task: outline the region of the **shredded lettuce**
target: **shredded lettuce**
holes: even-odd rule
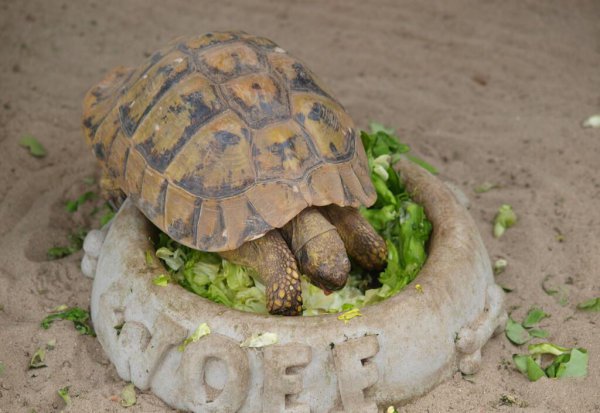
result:
[[[25,135],[27,136],[23,136],[19,142],[19,145],[29,149],[31,155],[35,157],[43,157],[47,154],[46,150],[42,144],[34,137],[29,135]]]
[[[425,214],[423,207],[412,201],[393,165],[411,149],[400,142],[393,131],[373,122],[370,133],[362,132],[361,138],[367,154],[371,178],[377,193],[377,199],[373,207],[360,209],[361,213],[386,241],[388,249],[387,268],[379,274],[370,274],[353,264],[348,282],[343,289],[326,295],[321,289],[309,283],[306,278],[302,278],[303,315],[307,316],[328,313],[346,312],[379,302],[396,294],[415,278],[427,259],[426,246],[432,227]],[[240,310],[267,314],[265,287],[259,283],[252,270],[229,262],[216,254],[194,250],[177,243],[162,232],[156,244],[156,256],[164,262],[172,279],[191,292],[218,303]],[[411,155],[410,160],[430,171],[435,171],[434,167]]]
[[[181,345],[178,346],[178,351],[183,352],[189,344],[197,341],[201,338],[210,334],[211,330],[207,323],[201,323],[191,335],[183,341]]]
[[[257,348],[264,347],[278,343],[278,338],[277,333],[265,332],[263,333],[254,333],[240,344],[240,347],[246,347]]]
[[[135,387],[133,383],[129,383],[122,389],[121,394],[121,399],[120,403],[122,407],[130,407],[136,404],[137,400],[136,394]]]
[[[93,328],[90,324],[90,316],[89,312],[78,307],[72,307],[70,308],[63,305],[54,309],[51,314],[44,318],[41,323],[41,327],[48,330],[54,321],[59,320],[68,320],[72,321],[76,330],[83,335],[90,335],[95,337],[96,335]]]
[[[251,269],[235,264],[223,259],[214,253],[199,251],[180,245],[165,234],[160,232],[157,244],[156,256],[164,262],[173,280],[188,290],[200,296],[239,310],[260,313],[267,313],[265,294],[265,289],[252,275]]]
[[[554,378],[579,377],[586,377],[588,373],[588,361],[589,357],[586,349],[582,348],[568,348],[549,343],[530,344],[528,348],[529,354],[513,354],[513,361],[520,372],[527,376],[530,381],[536,381],[542,377]],[[545,355],[552,360],[543,364],[542,355]]]

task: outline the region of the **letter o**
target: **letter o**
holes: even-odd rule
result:
[[[238,343],[224,336],[214,333],[186,346],[182,357],[180,367],[183,378],[181,390],[187,408],[193,411],[212,412],[236,412],[242,405],[248,393],[250,378],[249,362],[246,352],[240,348]],[[225,379],[215,380],[226,383],[222,389],[215,389],[206,382],[206,370],[210,364],[211,376],[226,375]],[[214,370],[223,367],[222,372]],[[215,364],[215,359],[222,361]]]

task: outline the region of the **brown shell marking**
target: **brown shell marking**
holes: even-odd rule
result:
[[[292,96],[292,106],[294,117],[304,128],[311,137],[319,155],[326,160],[335,163],[349,160],[355,154],[355,147],[354,130],[346,125],[352,125],[352,121],[339,105],[327,98],[311,94],[299,93]]]
[[[224,94],[228,103],[248,124],[252,129],[259,129],[275,121],[289,118],[290,111],[289,111],[287,94],[276,79],[264,73],[257,73],[236,78],[228,82],[224,86]]]
[[[230,79],[261,70],[261,66],[257,52],[247,45],[240,43],[231,43],[218,48],[213,48],[208,50],[198,59],[200,68],[207,76],[212,81],[217,84],[222,83]]]
[[[119,100],[119,111],[122,127],[128,136],[132,136],[135,131],[141,119],[154,108],[156,103],[162,96],[167,91],[180,79],[188,72],[190,65],[188,56],[178,51],[174,51],[166,55],[146,72],[136,81],[132,84],[123,96]]]
[[[169,90],[152,111],[152,116],[146,117],[139,126],[132,139],[132,143],[145,158],[151,167],[162,172],[170,165],[172,161],[199,129],[203,127],[206,121],[227,108],[220,101],[215,89],[207,79],[200,75],[192,75],[180,83],[177,88]]]
[[[183,244],[203,250],[219,251],[236,248],[244,242],[261,236],[274,227],[281,227],[307,206],[334,204],[345,206],[370,205],[375,199],[375,193],[369,178],[365,154],[351,119],[340,105],[305,66],[269,40],[238,32],[222,32],[174,41],[171,46],[154,53],[140,69],[117,68],[87,94],[84,103],[84,130],[96,156],[123,190],[158,227]]]
[[[181,150],[165,170],[165,174],[172,182],[193,194],[207,198],[222,199],[239,193],[256,182],[256,174],[252,160],[250,133],[245,123],[233,112],[228,111],[208,122],[187,142],[185,150]]]
[[[111,71],[103,80],[87,92],[84,98],[83,106],[85,115],[83,121],[84,131],[88,144],[92,145],[98,128],[104,120],[107,114],[112,110],[119,95],[119,91],[132,75],[136,69],[119,66]]]
[[[270,53],[267,57],[270,66],[289,84],[292,91],[307,92],[332,97],[329,92],[306,66],[293,57],[286,53]]]
[[[267,126],[255,132],[254,139],[254,151],[253,156],[259,180],[267,181],[283,178],[295,180],[301,179],[306,171],[318,164],[318,160],[309,144],[310,140],[300,126],[291,120]]]

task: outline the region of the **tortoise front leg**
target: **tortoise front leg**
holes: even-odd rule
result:
[[[301,270],[310,280],[315,285],[326,290],[339,290],[345,286],[350,269],[350,262],[343,243],[335,227],[323,216],[319,210],[310,206],[302,211],[282,228],[282,232],[296,258]]]
[[[384,239],[379,235],[357,209],[350,207],[341,207],[333,204],[322,208],[324,215],[328,217],[331,222],[336,228],[345,246],[347,253],[364,269],[370,271],[380,271],[385,268],[387,260],[387,246]]]
[[[236,250],[219,252],[222,257],[234,263],[250,267],[256,271],[261,281],[266,287],[267,308],[270,314],[285,315],[300,315],[302,311],[302,295],[300,278],[296,262],[284,239],[278,230],[273,230],[255,240],[246,242]]]

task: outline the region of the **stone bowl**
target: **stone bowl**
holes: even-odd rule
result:
[[[459,370],[466,374],[476,373],[481,361],[481,348],[493,334],[502,330],[506,320],[502,290],[495,284],[488,255],[472,218],[445,184],[423,169],[407,160],[402,160],[396,165],[412,197],[424,206],[433,228],[427,261],[416,280],[397,295],[381,303],[361,309],[362,315],[344,323],[336,314],[306,317],[282,317],[241,312],[196,296],[177,285],[157,286],[152,283],[153,278],[165,272],[164,268],[149,268],[145,261],[145,252],[153,248],[150,237],[154,230],[151,223],[127,200],[109,226],[89,233],[84,244],[83,273],[94,278],[91,302],[91,315],[100,343],[122,379],[134,383],[140,390],[150,390],[170,406],[195,412],[378,412],[390,405],[399,405],[426,392]],[[260,348],[239,347],[252,333],[277,333],[278,344]],[[202,323],[208,323],[212,333],[190,344],[181,352],[177,347]]]

